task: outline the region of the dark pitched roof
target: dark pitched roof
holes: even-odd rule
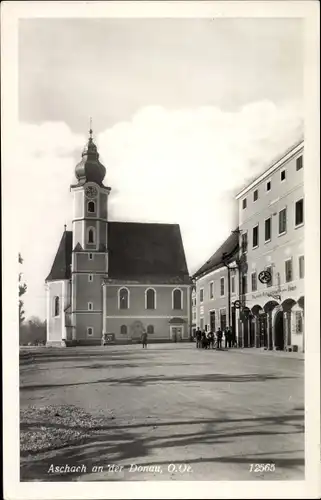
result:
[[[61,280],[68,279],[71,277],[71,272],[70,265],[71,267],[72,244],[72,231],[64,231],[63,235],[60,242],[57,253],[54,260],[51,270],[45,281]]]
[[[119,278],[114,278],[104,277],[104,282],[108,284],[129,285],[141,284],[142,283],[148,285],[164,284],[171,285],[187,284],[191,285],[191,281],[189,277],[185,276],[181,276],[155,275],[140,275],[135,277],[131,275],[131,276]]]
[[[231,261],[236,256],[239,246],[239,236],[237,230],[236,230],[230,234],[230,235],[219,248],[210,258],[206,263],[199,268],[199,270],[194,273],[193,278],[195,278],[205,274],[219,268],[223,265],[222,257],[225,252],[228,261]]]
[[[190,283],[183,244],[179,224],[144,223],[124,222],[110,222],[108,225],[109,278],[116,279],[128,279],[134,281],[147,282]]]
[[[109,263],[108,282],[145,283],[174,284],[191,284],[187,267],[182,239],[179,225],[174,224],[141,223],[125,222],[108,222],[108,247]],[[70,278],[70,269],[72,249],[72,231],[66,231],[63,235],[50,273],[46,281]],[[84,251],[80,245],[76,245],[74,251]]]

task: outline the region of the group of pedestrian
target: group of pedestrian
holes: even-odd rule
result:
[[[236,337],[235,333],[228,326],[222,331],[220,326],[215,334],[211,329],[209,332],[203,331],[198,328],[195,333],[196,343],[196,348],[202,348],[206,349],[210,348],[214,349],[215,345],[218,349],[222,349],[223,336],[224,336],[225,348],[236,347]]]
[[[196,344],[196,348],[201,348],[208,349],[217,347],[218,349],[222,349],[223,335],[225,342],[225,348],[236,347],[237,343],[235,333],[231,329],[227,327],[222,331],[220,326],[215,334],[211,329],[208,333],[204,329],[202,332],[199,327],[195,332]],[[143,331],[141,338],[142,346],[143,348],[147,348],[148,336],[146,331]]]
[[[207,333],[198,329],[195,334],[196,340],[196,347],[199,348],[206,348],[206,349],[211,347],[214,348],[214,333],[211,331]]]

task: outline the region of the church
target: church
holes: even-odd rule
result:
[[[176,342],[188,340],[190,335],[191,286],[179,224],[170,224],[108,221],[108,199],[112,189],[103,183],[107,171],[101,161],[90,129],[88,142],[82,154],[82,158],[75,168],[76,181],[70,188],[73,198],[72,231],[64,230],[49,274],[46,279],[47,307],[47,346],[98,345],[106,342],[122,344],[139,342],[144,331],[148,333],[148,342]]]

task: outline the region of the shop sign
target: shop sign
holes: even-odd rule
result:
[[[281,301],[281,295],[277,293],[273,292],[271,293],[269,293],[268,296],[276,300]]]
[[[271,273],[268,271],[264,270],[259,273],[258,278],[261,283],[266,284],[270,282],[272,278]]]
[[[253,294],[252,295],[252,299],[256,299],[262,297],[271,297],[274,295],[278,295],[282,292],[293,291],[297,288],[296,285],[289,285],[287,286],[282,287],[279,289],[274,291],[265,291]]]

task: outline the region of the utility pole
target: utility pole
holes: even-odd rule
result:
[[[230,283],[230,271],[231,269],[229,265],[228,264],[228,258],[226,253],[223,253],[222,257],[222,261],[224,265],[227,269],[228,275],[228,326],[230,329],[231,325],[231,302]]]
[[[238,311],[239,309],[238,320],[238,346],[242,348],[244,344],[243,340],[243,329],[240,336],[240,329],[244,327],[240,317],[244,308],[244,303],[242,289],[242,279],[243,265],[244,255],[242,247],[242,243],[239,238],[239,248],[238,255],[236,259],[236,264],[235,268],[238,272],[238,300],[239,306]],[[240,237],[242,231],[238,228],[231,233],[236,234]],[[240,257],[240,249],[243,255]]]
[[[229,261],[233,259],[233,254],[231,254],[223,253],[222,258],[223,265],[227,268],[228,276],[228,327],[231,328],[231,286],[230,281],[231,271],[235,271],[235,270],[239,269],[238,258],[236,258],[236,264],[235,266],[231,266],[229,265]],[[240,285],[239,287],[239,295],[240,293]]]

